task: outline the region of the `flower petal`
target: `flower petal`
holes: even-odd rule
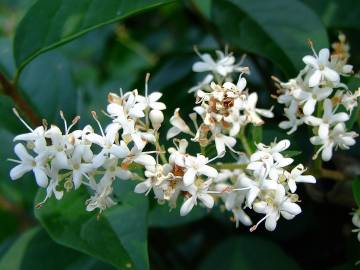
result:
[[[194,206],[196,202],[196,198],[197,197],[193,196],[189,198],[183,203],[183,205],[181,207],[180,211],[180,215],[183,216],[187,215],[192,209]]]
[[[214,205],[214,200],[212,196],[208,194],[202,193],[201,192],[198,196],[199,200],[208,208],[212,208]]]
[[[309,87],[314,87],[320,84],[321,79],[322,75],[321,71],[317,69],[316,69],[312,75],[310,76],[309,81]]]
[[[192,168],[188,168],[183,177],[183,181],[185,186],[188,186],[194,183],[196,174],[196,171]]]
[[[32,166],[23,164],[20,164],[11,169],[10,174],[11,179],[14,180],[21,178],[25,173],[30,171],[32,170]]]
[[[48,183],[48,179],[46,174],[42,169],[38,168],[34,167],[36,168],[33,168],[33,170],[37,184],[41,187],[46,187]]]

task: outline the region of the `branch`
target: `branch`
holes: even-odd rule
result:
[[[27,102],[20,94],[14,85],[6,78],[4,74],[0,73],[0,84],[2,87],[5,95],[9,96],[14,102],[18,108],[22,111],[33,125],[37,125],[41,123],[40,119],[37,115],[32,109]]]
[[[24,208],[15,204],[7,199],[7,198],[1,195],[0,196],[0,208],[13,214],[17,217],[18,221],[19,221],[18,226],[19,231],[24,231],[28,228],[34,224],[34,220],[28,215]]]

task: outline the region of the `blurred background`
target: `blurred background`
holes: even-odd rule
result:
[[[224,1],[220,0],[176,1],[95,29],[33,58],[17,77],[18,59],[14,59],[13,47],[19,56],[30,36],[36,40],[38,32],[45,31],[37,25],[46,25],[48,21],[28,21],[19,28],[24,33],[16,34],[17,46],[13,41],[20,21],[36,0],[0,0],[0,72],[7,81],[17,80],[16,90],[38,118],[62,126],[58,110],[63,110],[69,122],[76,114],[81,116],[79,128],[92,121],[90,110],[100,112],[106,107],[108,91],[143,89],[145,73],[151,73],[149,89],[161,91],[167,107],[166,123],[176,107],[181,107],[183,115],[192,111],[194,99],[187,91],[203,77],[191,71],[192,63],[197,59],[193,46],[204,52],[229,47],[239,59],[246,53],[245,65],[250,67],[251,75],[247,77],[250,89],[259,93],[261,107],[268,108],[276,103],[269,95],[277,93],[270,76],[274,75],[284,80],[296,75],[301,66],[301,56],[312,53],[305,41],[311,37],[316,48],[327,47],[336,40],[340,30],[346,35],[351,48],[350,62],[357,73],[360,66],[360,1],[343,0],[295,1]],[[178,210],[168,213],[167,206],[158,206],[149,198],[147,220],[148,232],[148,250],[151,269],[343,269],[353,269],[355,261],[360,260],[360,244],[353,233],[350,213],[355,206],[350,178],[339,182],[323,178],[314,186],[300,186],[302,214],[291,221],[281,220],[275,232],[268,232],[262,227],[251,234],[244,225],[236,229],[228,214],[217,208],[210,213],[198,208],[185,218],[179,218]],[[44,206],[44,215],[35,215],[34,202],[38,189],[31,174],[15,182],[9,179],[9,170],[13,165],[5,159],[14,158],[12,137],[16,134],[27,131],[11,112],[15,96],[1,83],[0,104],[0,269],[116,269],[97,257],[95,250],[88,250],[86,234],[97,234],[101,239],[103,231],[101,225],[83,235],[84,244],[73,245],[59,236],[68,224],[63,219],[75,219],[77,214],[70,199],[61,205],[69,210],[64,214],[54,199]],[[351,175],[359,175],[359,162],[360,144],[345,152],[338,151],[332,162],[324,165],[329,168],[347,172]],[[304,151],[294,159],[307,165],[310,161],[312,150],[304,129],[291,136],[293,150]],[[263,141],[268,144],[275,138],[290,138],[275,126],[282,119],[282,106],[275,105],[276,118],[268,121],[263,130]],[[45,12],[50,6],[55,9],[64,1],[49,1],[38,12]],[[355,75],[347,81],[355,90],[360,84]],[[359,132],[358,115],[355,115],[355,131]],[[57,216],[50,215],[50,211],[57,211]],[[258,220],[259,216],[254,215],[252,220]],[[136,200],[148,200],[141,196]],[[53,22],[52,28],[59,27]],[[133,267],[127,264],[124,269]]]

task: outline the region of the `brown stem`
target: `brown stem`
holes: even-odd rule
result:
[[[15,86],[6,78],[4,74],[0,73],[0,85],[2,86],[4,94],[8,96],[13,100],[16,105],[26,116],[33,125],[37,125],[41,123],[40,119],[37,115],[32,109],[26,101],[20,94]]]
[[[321,168],[320,171],[320,176],[322,177],[331,179],[337,181],[346,181],[347,179],[352,180],[352,178],[350,177],[348,177],[342,173],[338,171],[326,169],[325,168]]]
[[[0,209],[2,209],[6,211],[8,211],[16,216],[18,221],[19,221],[18,225],[18,229],[20,232],[24,231],[28,228],[34,224],[34,220],[26,213],[25,209],[13,203],[3,196],[0,195]]]

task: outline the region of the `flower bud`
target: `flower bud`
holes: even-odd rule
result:
[[[153,128],[156,129],[160,128],[161,125],[164,119],[164,117],[163,113],[159,110],[152,110],[149,115]]]

